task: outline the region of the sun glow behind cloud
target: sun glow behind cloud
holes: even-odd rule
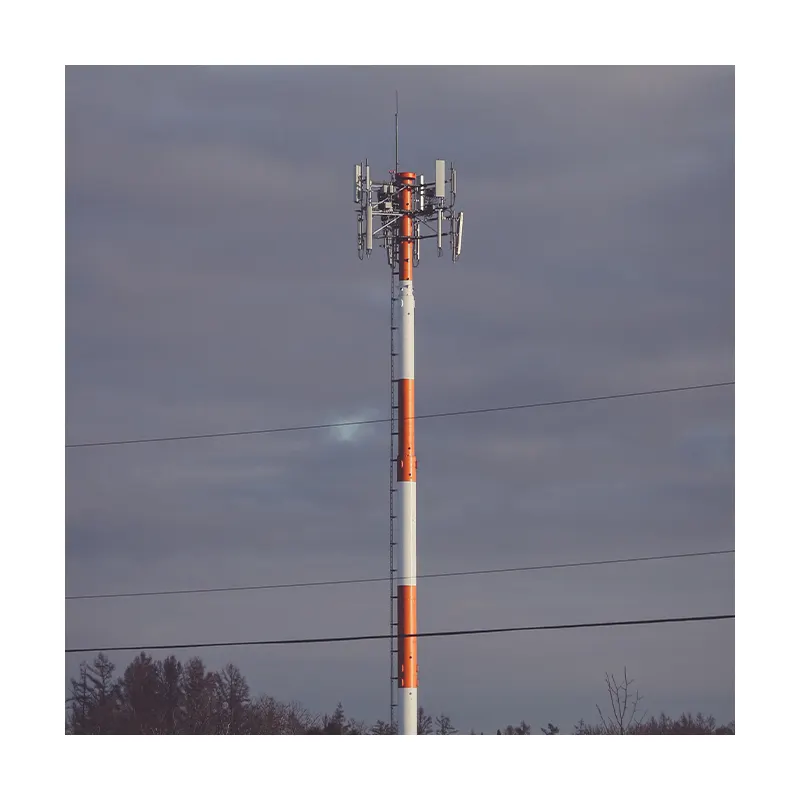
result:
[[[332,423],[340,427],[331,428],[329,434],[331,440],[338,443],[353,444],[361,442],[374,433],[375,424],[353,424],[365,420],[372,420],[381,419],[382,415],[374,407],[334,419]]]

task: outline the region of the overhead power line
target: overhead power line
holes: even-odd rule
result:
[[[712,615],[583,623],[528,626],[441,631],[415,634],[413,638],[435,638],[520,632],[579,629],[653,625],[671,623],[683,623],[735,619],[735,614]],[[375,634],[352,636],[220,642],[190,643],[179,643],[145,646],[127,646],[72,648],[65,649],[66,654],[98,652],[143,651],[255,646],[337,643],[378,640],[392,639],[392,634]]]
[[[390,418],[379,418],[356,421],[280,427],[264,429],[243,430],[190,435],[172,436],[65,444],[65,448],[90,448],[164,442],[182,441],[306,431],[385,423],[391,422]],[[569,405],[691,391],[722,387],[733,386],[735,381],[727,381],[698,385],[693,385],[643,391],[533,403],[423,414],[414,416],[416,420],[488,413]]]
[[[152,591],[124,592],[100,594],[68,595],[65,600],[78,600],[157,596],[236,592],[277,589],[372,583],[389,581],[389,577],[374,577],[372,578],[329,580],[255,585]],[[417,575],[418,579],[481,575],[594,566],[723,555],[735,553],[734,549],[721,550],[602,560],[487,569],[432,573]]]

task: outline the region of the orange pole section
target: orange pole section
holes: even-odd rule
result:
[[[415,429],[414,422],[415,404],[414,381],[412,377],[398,380],[399,451],[397,469],[397,481],[416,481]],[[411,281],[413,264],[413,222],[411,216],[408,214],[403,216],[400,222],[399,268],[401,281]],[[400,210],[409,213],[412,207],[413,186],[416,176],[413,172],[397,173],[403,187],[400,192]]]
[[[398,665],[399,669],[398,678],[400,688],[418,688],[417,635],[417,609],[416,586],[400,585],[398,589],[398,620],[399,624],[398,651]]]
[[[398,380],[399,452],[398,450],[397,481],[416,481],[415,427],[414,423],[415,405],[414,378],[403,378]],[[413,264],[413,221],[408,213],[401,218],[400,225],[399,267],[401,281],[411,281]],[[412,209],[413,186],[416,176],[414,172],[404,172],[397,175],[403,187],[400,192],[400,210],[409,213]]]
[[[415,451],[415,408],[414,379],[398,379],[398,431],[399,445],[397,467],[397,480],[416,482],[417,462]]]
[[[400,223],[400,281],[412,280],[413,224],[411,215],[404,215]],[[400,210],[410,212],[412,208],[413,185],[417,175],[412,172],[397,173],[400,183],[405,187],[400,190]]]

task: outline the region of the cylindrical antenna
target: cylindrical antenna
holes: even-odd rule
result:
[[[420,175],[418,178],[418,209],[422,212],[425,208],[425,198],[424,179],[424,175]]]
[[[399,158],[398,151],[399,145],[399,93],[396,89],[396,103],[395,126],[395,173],[399,172]]]
[[[437,238],[438,256],[441,257],[442,253],[442,237],[443,213],[442,209],[439,209],[437,215]]]
[[[356,164],[354,169],[355,173],[354,178],[354,202],[356,203],[360,202],[360,184],[361,178],[362,168],[361,164]]]
[[[373,213],[371,203],[368,202],[366,209],[366,250],[368,255],[370,254],[373,248]]]

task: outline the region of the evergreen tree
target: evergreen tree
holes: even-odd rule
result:
[[[114,678],[115,666],[103,653],[99,653],[92,663],[88,668],[88,676],[94,703],[92,718],[93,733],[114,732],[119,712],[119,692],[117,684]]]
[[[142,651],[128,666],[119,684],[120,708],[120,734],[160,734],[164,732],[161,722],[162,715],[161,702],[161,684],[158,665],[150,656]]]
[[[71,708],[68,720],[68,728],[72,734],[106,734],[115,733],[119,709],[119,693],[114,678],[115,665],[101,652],[91,664],[81,663],[79,680],[71,679],[72,689]]]
[[[372,727],[370,732],[374,735],[395,735],[397,732],[396,726],[382,720],[378,720]]]
[[[78,735],[91,733],[89,719],[93,704],[92,696],[89,688],[88,673],[88,665],[82,661],[79,670],[79,677],[70,679],[72,688],[70,702],[70,709],[68,714],[67,729],[70,733]]]
[[[325,735],[343,735],[348,734],[349,730],[342,703],[339,702],[332,717],[325,716],[324,718],[321,732]]]
[[[559,735],[560,731],[559,727],[554,725],[553,723],[548,723],[547,728],[541,728],[542,733],[546,735]]]

